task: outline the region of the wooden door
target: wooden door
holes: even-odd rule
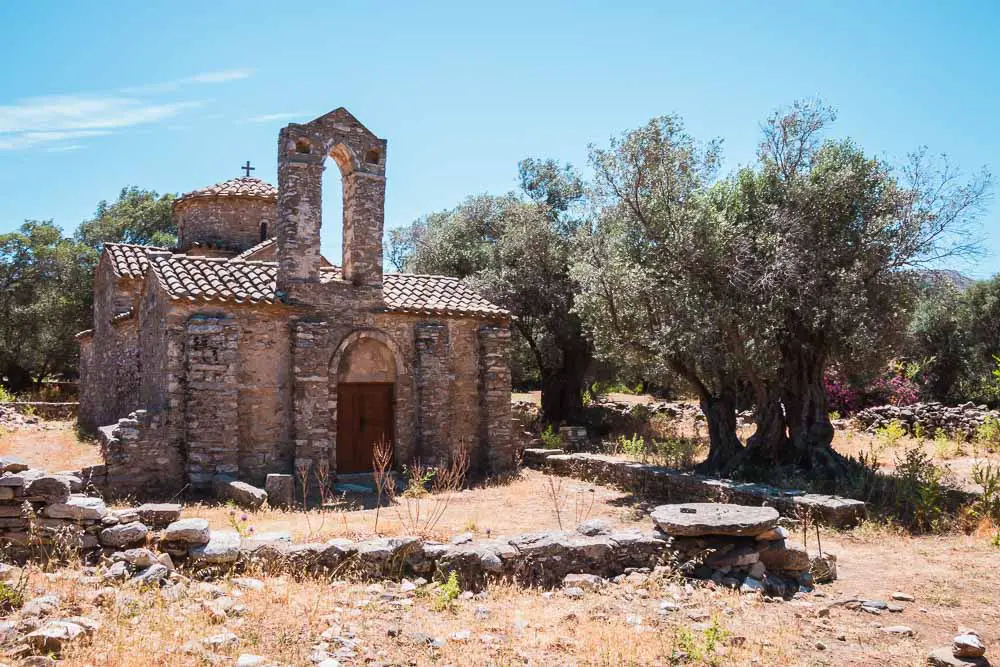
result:
[[[340,383],[337,389],[337,414],[338,418],[336,451],[337,473],[371,472],[374,447],[381,440],[393,443],[393,384],[379,383]]]

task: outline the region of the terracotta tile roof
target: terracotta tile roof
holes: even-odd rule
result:
[[[393,311],[417,314],[429,314],[442,313],[508,317],[509,312],[493,304],[457,279],[452,277],[429,275],[401,274],[385,274],[383,284],[383,289],[387,306]]]
[[[116,276],[136,279],[143,278],[148,265],[147,251],[164,251],[164,248],[131,244],[111,243],[105,243],[104,250],[112,263],[113,272]]]
[[[119,244],[105,244],[106,251],[114,263],[116,274],[140,279],[148,266],[152,268],[157,279],[172,298],[179,299],[244,303],[274,303],[278,301],[276,293],[276,263],[272,261],[249,261],[237,258],[221,258],[173,254],[161,248]],[[435,314],[464,315],[475,317],[509,317],[509,312],[491,303],[456,278],[441,276],[390,273],[384,275],[383,290],[387,309],[393,312],[430,315]],[[343,280],[340,267],[323,267],[320,281],[326,283]],[[243,253],[248,255],[265,249],[275,242],[272,238]]]
[[[260,179],[252,177],[239,177],[187,193],[175,199],[175,203],[196,198],[219,197],[243,197],[273,199],[277,199],[277,189],[272,185]]]
[[[235,261],[222,258],[190,257],[165,253],[150,253],[150,264],[160,282],[172,297],[192,300],[225,301],[240,303],[273,303],[277,301],[275,282],[277,265],[273,262]],[[416,314],[446,314],[485,317],[507,317],[508,312],[494,305],[456,279],[451,277],[402,274],[385,274],[383,288],[386,305],[389,311]],[[326,283],[341,280],[342,274],[339,267],[331,267],[321,272],[321,281]]]
[[[259,254],[267,250],[276,243],[276,237],[271,237],[244,251],[232,259],[239,260],[250,260],[255,258]]]
[[[228,301],[240,303],[272,303],[276,301],[275,288],[276,265],[257,262],[232,262],[225,258],[201,257],[152,252],[149,255],[150,265],[160,283],[171,297],[210,301]]]

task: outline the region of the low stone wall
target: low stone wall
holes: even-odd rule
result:
[[[36,416],[43,419],[52,420],[70,420],[76,417],[79,407],[79,402],[55,402],[33,401],[13,401],[2,404],[2,407],[28,416]]]
[[[604,455],[582,453],[566,454],[560,450],[526,449],[523,464],[555,474],[574,477],[597,483],[613,485],[632,492],[674,503],[699,501],[772,506],[785,516],[798,517],[807,511],[814,520],[836,527],[846,527],[856,524],[866,513],[865,504],[861,501],[836,496],[806,493],[802,491],[780,489],[766,485],[711,478],[649,464],[627,461]]]
[[[771,541],[752,540],[745,532],[705,540],[671,536],[660,529],[662,521],[652,514],[658,527],[652,530],[617,530],[598,520],[586,522],[573,531],[553,531],[477,540],[470,534],[460,535],[445,543],[410,537],[388,537],[359,541],[336,539],[322,543],[292,543],[286,534],[241,534],[234,530],[212,531],[204,518],[182,519],[180,504],[147,504],[134,509],[110,511],[101,498],[83,495],[83,481],[72,474],[48,474],[11,459],[0,459],[0,543],[13,558],[60,557],[81,550],[88,562],[102,565],[106,579],[135,579],[147,585],[167,581],[177,565],[208,577],[225,572],[289,573],[370,579],[428,578],[442,580],[455,573],[463,589],[478,590],[489,580],[507,580],[523,585],[550,587],[560,585],[569,574],[613,578],[638,570],[650,571],[660,566],[682,567],[688,575],[744,586],[748,577],[763,577],[774,594],[790,594],[813,583],[806,575],[810,564],[784,543],[785,535],[775,534]],[[777,513],[759,527],[759,532],[776,529]],[[766,569],[761,559],[770,556]]]
[[[970,402],[957,406],[948,406],[935,402],[929,402],[903,406],[888,405],[872,407],[858,412],[854,418],[861,426],[871,432],[883,427],[894,421],[899,421],[911,435],[918,424],[927,437],[933,437],[939,429],[953,437],[963,437],[970,440],[975,434],[977,429],[989,418],[996,420],[1000,419],[1000,411],[989,410],[986,405],[976,405]]]

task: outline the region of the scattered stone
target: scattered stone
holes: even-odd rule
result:
[[[187,519],[181,519],[168,525],[163,535],[163,541],[181,543],[191,545],[198,545],[207,544],[210,540],[211,535],[208,521],[201,518],[189,518]]]
[[[159,584],[169,577],[170,570],[158,562],[157,562],[138,572],[131,580],[134,584],[142,586]]]
[[[261,656],[250,654],[242,654],[237,658],[236,667],[258,667],[266,664],[266,659]]]
[[[7,456],[0,456],[0,473],[18,473],[29,469],[29,466],[20,459],[15,457]]]
[[[451,538],[450,543],[456,545],[466,544],[472,542],[474,538],[473,533],[469,532],[466,532],[456,535]]]
[[[145,539],[149,531],[145,525],[139,522],[133,522],[109,527],[101,530],[99,539],[102,546],[114,548],[119,548],[131,546],[141,542]]]
[[[747,577],[740,586],[740,592],[746,594],[763,594],[765,591],[765,587],[762,582],[751,577]]]
[[[911,627],[900,625],[896,626],[890,626],[882,628],[882,631],[886,633],[900,636],[911,637],[915,634]]]
[[[708,535],[749,536],[753,537],[776,527],[779,516],[778,512],[773,508],[714,503],[684,503],[656,507],[651,514],[652,519],[661,530],[670,536],[701,536]]]
[[[170,503],[146,503],[137,508],[138,519],[154,529],[161,529],[180,519],[182,508],[180,504]]]
[[[935,667],[989,667],[990,663],[985,657],[966,658],[953,656],[953,649],[950,645],[932,650],[928,656],[927,663]]]
[[[575,532],[588,536],[607,535],[612,532],[610,525],[605,520],[599,519],[590,519],[578,525]]]
[[[963,658],[975,658],[984,656],[986,651],[985,647],[978,635],[972,632],[957,635],[953,640],[953,656]]]
[[[577,586],[571,586],[563,589],[563,594],[567,597],[574,599],[578,599],[584,597],[584,590]]]
[[[274,507],[288,507],[294,505],[294,476],[287,474],[268,474],[266,477],[265,488],[269,506]]]
[[[892,593],[891,598],[897,601],[911,602],[915,601],[915,597],[909,594],[902,592],[897,591]]]
[[[585,591],[595,591],[605,585],[606,581],[602,578],[593,574],[567,574],[563,580],[563,586],[569,588],[575,587]]]
[[[196,564],[233,564],[240,556],[241,536],[235,531],[213,531],[209,543],[193,547],[188,553]]]
[[[234,633],[228,630],[224,630],[217,634],[206,637],[201,640],[202,644],[210,648],[224,648],[237,645],[240,641],[239,637]]]
[[[825,643],[821,641],[817,641],[815,644],[815,648],[820,651],[825,651],[828,647]]]
[[[787,539],[790,535],[787,529],[779,525],[756,536],[755,540],[762,541],[771,541]]]
[[[109,513],[104,501],[100,498],[79,495],[69,496],[65,503],[52,503],[47,505],[41,514],[47,518],[60,519],[70,519],[79,521],[88,520],[101,520]]]
[[[238,481],[220,475],[213,480],[213,490],[217,498],[224,500],[230,500],[237,505],[247,509],[256,510],[263,506],[268,497],[266,491],[242,481]]]

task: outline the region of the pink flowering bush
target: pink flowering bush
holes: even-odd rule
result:
[[[863,383],[857,380],[846,377],[840,369],[835,367],[828,368],[823,378],[830,410],[846,415],[871,406],[889,404],[897,406],[904,406],[914,404],[920,400],[920,385],[904,373],[901,364],[891,363],[883,374],[870,381]]]
[[[858,408],[860,400],[860,394],[841,373],[839,369],[832,367],[827,369],[824,375],[824,382],[830,410],[845,415],[853,413]]]

